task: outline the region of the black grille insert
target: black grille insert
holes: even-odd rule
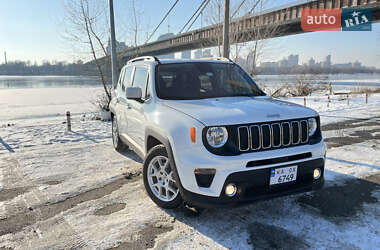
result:
[[[299,131],[300,130],[299,123],[296,121],[294,121],[291,123],[292,127],[292,143],[294,144],[298,144],[300,142],[300,138]]]
[[[307,141],[308,139],[308,124],[306,120],[304,120],[300,122],[301,128],[301,142],[303,143]]]
[[[254,125],[250,127],[251,133],[251,137],[252,149],[255,150],[259,149],[261,146],[260,127],[256,125]]]
[[[286,122],[282,123],[283,137],[283,142],[282,142],[284,146],[286,146],[290,145],[291,141],[291,137],[290,124],[291,123]]]
[[[272,129],[273,137],[272,135],[273,140],[272,145],[273,143],[273,147],[277,147],[281,146],[281,127],[279,123],[275,123],[273,124],[272,125]]]
[[[295,120],[291,121],[279,121],[260,124],[250,125],[242,125],[237,128],[237,146],[238,150],[243,151],[253,151],[266,150],[307,143],[309,139],[308,136],[308,125],[307,120]]]
[[[249,141],[249,133],[248,128],[244,126],[245,127],[240,127],[238,128],[239,134],[239,141],[240,149],[241,151],[245,151],[249,150],[250,146]]]
[[[270,148],[271,144],[271,128],[269,124],[265,124],[261,126],[262,132],[262,147],[265,148],[263,149]]]

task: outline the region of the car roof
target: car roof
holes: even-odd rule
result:
[[[229,61],[225,61],[209,59],[162,59],[158,61],[162,64],[179,63],[191,63],[195,62],[210,63],[232,63]]]
[[[234,62],[229,59],[219,57],[215,58],[211,58],[191,59],[157,59],[159,58],[148,56],[144,56],[146,57],[140,57],[129,60],[126,65],[145,65],[160,64],[164,64],[185,63],[192,63],[196,62],[205,63],[228,63],[230,64]]]

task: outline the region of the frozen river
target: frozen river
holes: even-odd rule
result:
[[[259,85],[267,85],[290,84],[295,83],[300,79],[310,81],[314,83],[326,82],[330,82],[334,85],[341,86],[375,86],[380,87],[380,74],[337,74],[333,75],[258,75],[254,77],[256,81]],[[9,88],[58,88],[87,87],[97,87],[102,85],[98,77],[86,76],[0,76],[0,89]]]

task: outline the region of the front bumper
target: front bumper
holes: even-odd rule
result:
[[[219,197],[212,197],[191,192],[183,189],[181,193],[185,201],[193,206],[208,207],[235,205],[282,196],[315,190],[322,188],[324,181],[324,158],[320,158],[293,164],[280,165],[283,167],[295,165],[298,165],[297,175],[297,179],[293,182],[269,186],[269,181],[271,168],[258,169],[241,172],[236,172],[229,175],[225,181],[222,189],[223,191],[228,183],[233,183],[238,187],[238,191],[236,195],[232,197],[228,197],[222,191]],[[319,168],[323,171],[321,177],[317,180],[313,180],[313,171],[315,168]]]
[[[204,196],[208,196],[218,198],[224,193],[224,186],[227,181],[227,178],[236,174],[240,176],[251,175],[247,172],[256,171],[267,171],[271,168],[286,166],[286,164],[299,165],[304,162],[325,158],[326,147],[323,141],[313,145],[304,145],[295,147],[257,152],[247,153],[236,156],[221,156],[215,155],[209,152],[203,147],[190,147],[178,149],[176,146],[170,147],[170,151],[173,150],[172,154],[172,159],[175,164],[177,173],[181,184],[181,189],[193,193]],[[196,169],[216,169],[215,175],[209,187],[198,185],[196,177],[194,173]],[[304,159],[289,159],[285,162],[267,162],[267,160],[294,156],[301,154],[311,154],[311,156]],[[261,165],[251,165],[252,161],[261,163]]]

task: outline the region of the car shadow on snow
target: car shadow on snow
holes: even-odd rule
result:
[[[375,208],[379,206],[380,192],[380,174],[377,173],[362,179],[356,178],[352,176],[326,170],[325,175],[334,175],[334,180],[330,181],[327,180],[324,188],[316,191],[257,202],[245,206],[208,209],[196,216],[184,207],[174,210],[164,210],[169,214],[194,229],[208,238],[227,248],[247,248],[251,247],[255,249],[306,249],[328,244],[326,239],[319,238],[321,242],[315,237],[320,231],[321,225],[346,225],[358,220],[365,213],[364,209],[366,204],[372,204]],[[332,237],[336,245],[346,248],[356,248],[345,240],[336,240],[333,232]],[[379,220],[380,215],[372,214]]]
[[[120,154],[129,159],[141,164],[143,163],[143,160],[133,151],[128,149],[126,150],[121,152],[117,152]]]

